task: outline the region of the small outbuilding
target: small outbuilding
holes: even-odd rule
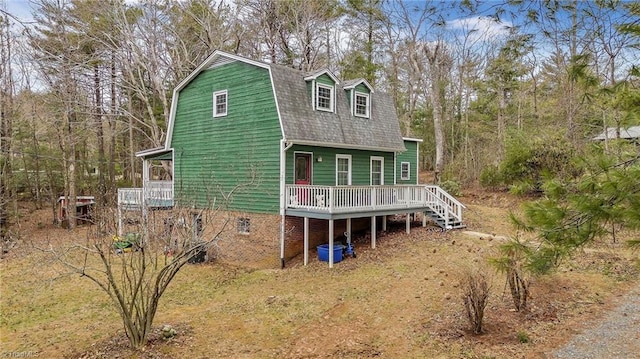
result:
[[[76,210],[75,217],[78,224],[82,224],[90,222],[95,202],[94,196],[76,196]],[[68,199],[64,196],[60,196],[57,202],[58,208],[56,222],[64,225],[68,224],[67,207],[67,203]]]

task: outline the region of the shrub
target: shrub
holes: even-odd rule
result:
[[[474,334],[478,334],[482,333],[484,312],[488,302],[490,287],[487,275],[483,272],[474,272],[470,270],[465,274],[461,288],[463,291],[463,301],[466,314]]]
[[[480,183],[483,187],[490,188],[496,188],[503,183],[502,177],[499,168],[496,166],[488,166],[483,169],[480,175]]]
[[[444,181],[439,184],[441,188],[442,188],[449,193],[454,196],[460,196],[461,192],[460,189],[460,185],[457,181],[451,180],[447,180],[445,181]]]
[[[525,244],[521,242],[516,238],[509,241],[503,244],[499,247],[500,256],[490,259],[490,263],[500,272],[506,274],[506,280],[511,293],[512,300],[516,311],[525,311],[527,308],[527,302],[530,294],[529,289],[530,282],[524,271],[525,262],[527,261],[531,252],[530,248]]]
[[[507,186],[514,194],[524,194],[541,193],[544,180],[548,178],[557,178],[562,180],[575,178],[581,172],[575,161],[575,150],[570,143],[559,133],[545,134],[535,137],[523,132],[515,131],[510,133],[510,136],[506,143],[505,156],[499,166],[489,166],[482,171],[479,182],[485,187],[495,188],[499,186]]]

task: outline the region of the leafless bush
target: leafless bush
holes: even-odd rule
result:
[[[118,309],[126,335],[132,347],[139,349],[146,345],[160,299],[178,272],[188,263],[201,262],[208,249],[214,246],[220,235],[225,229],[228,221],[219,219],[220,208],[212,208],[208,210],[196,210],[188,208],[182,208],[164,212],[167,219],[176,219],[175,222],[166,220],[162,226],[157,225],[156,216],[143,215],[141,220],[123,237],[104,235],[97,229],[84,240],[79,240],[66,247],[52,247],[47,250],[68,269],[92,281],[105,292]]]
[[[464,306],[467,317],[472,327],[474,334],[478,334],[482,333],[484,312],[488,302],[490,286],[486,273],[469,270],[465,274],[462,285]]]

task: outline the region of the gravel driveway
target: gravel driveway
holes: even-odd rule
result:
[[[617,306],[605,315],[602,321],[594,322],[595,326],[576,336],[563,347],[551,353],[550,357],[560,359],[576,358],[583,359],[593,359],[608,358],[625,359],[640,358],[640,285],[638,285],[621,298]]]

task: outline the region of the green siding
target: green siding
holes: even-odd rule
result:
[[[360,93],[370,94],[370,91],[368,87],[362,83],[359,83],[355,88],[356,92],[362,92]]]
[[[317,83],[333,86],[335,86],[335,82],[332,80],[330,76],[329,77],[326,73],[322,75],[321,75],[316,78],[316,82],[319,82]]]
[[[405,140],[404,144],[407,150],[407,151],[397,154],[396,176],[396,180],[397,184],[418,184],[418,179],[416,175],[417,168],[418,164],[417,152],[418,142],[414,141],[409,141]],[[401,180],[401,162],[410,162],[410,175],[409,180]]]
[[[370,156],[378,156],[384,158],[384,185],[394,185],[394,154],[390,152],[368,151],[362,150],[342,149],[295,145],[287,151],[286,156],[287,169],[286,178],[286,184],[293,184],[294,158],[294,152],[302,152],[313,153],[312,163],[312,184],[317,185],[325,185],[332,186],[336,184],[336,154],[352,155],[351,163],[352,167],[352,185],[370,185]],[[322,157],[322,162],[317,161],[318,157]]]
[[[236,187],[228,209],[262,213],[276,213],[279,207],[279,154],[281,131],[268,70],[240,62],[235,62],[203,71],[182,90],[179,96],[171,146],[175,156],[174,169],[175,197],[179,204],[187,206],[208,207],[214,199],[220,204],[222,200],[222,192],[227,193]],[[213,118],[213,91],[227,90],[228,100],[227,116]]]

